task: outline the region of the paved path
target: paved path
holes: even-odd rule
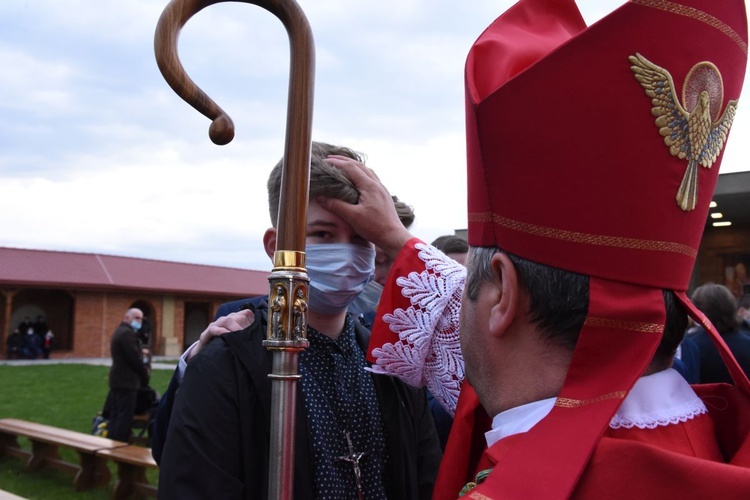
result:
[[[86,364],[104,366],[111,366],[111,358],[53,358],[49,359],[25,360],[0,360],[0,366],[20,366],[35,365],[58,364]],[[179,358],[174,357],[154,356],[152,360],[152,369],[174,370]]]

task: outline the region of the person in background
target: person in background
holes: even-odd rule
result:
[[[109,411],[108,438],[119,441],[128,442],[130,437],[133,418],[136,407],[138,391],[141,386],[148,386],[150,375],[146,366],[143,362],[141,346],[136,333],[142,325],[143,315],[141,309],[131,308],[126,311],[122,321],[118,326],[113,334],[110,344],[112,363],[109,373],[109,392],[107,404]]]
[[[431,244],[434,247],[438,249],[451,258],[460,264],[465,266],[467,257],[469,250],[469,246],[466,240],[455,235],[444,235],[435,239]]]
[[[49,330],[45,317],[42,315],[38,315],[33,325],[34,333],[43,339],[45,335]]]
[[[36,359],[40,357],[42,353],[42,339],[37,335],[34,332],[33,326],[27,326],[26,332],[23,336],[21,348],[21,352],[24,359]]]
[[[745,373],[750,375],[750,330],[743,327],[736,309],[736,300],[729,288],[723,285],[711,283],[707,283],[696,288],[691,297],[693,302],[700,311],[704,313],[717,330]],[[698,383],[732,383],[732,379],[717,350],[703,326],[697,325],[696,329],[682,343],[682,359],[688,374],[698,374]]]
[[[33,323],[30,317],[28,316],[24,316],[23,320],[19,323],[18,328],[19,332],[24,336],[27,332],[29,327],[33,327]]]
[[[6,341],[7,353],[7,359],[19,359],[22,357],[22,353],[23,337],[17,327],[8,337]]]
[[[43,341],[42,349],[43,353],[43,359],[49,359],[52,348],[52,345],[54,337],[52,330],[47,330],[44,336]]]

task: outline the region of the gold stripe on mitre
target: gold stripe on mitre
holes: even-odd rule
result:
[[[664,329],[664,325],[655,323],[631,321],[615,320],[607,318],[591,317],[586,317],[585,326],[617,329],[645,333],[661,333]]]
[[[488,212],[482,213],[469,213],[468,218],[469,222],[491,222],[506,228],[533,235],[565,241],[592,245],[641,250],[670,252],[687,256],[693,259],[697,257],[697,250],[689,246],[680,243],[664,241],[631,238],[593,234],[547,227],[518,221]]]
[[[665,0],[631,0],[632,3],[646,7],[658,9],[667,12],[692,18],[709,26],[716,29],[727,36],[738,45],[744,54],[748,54],[748,45],[738,33],[721,20],[703,11],[693,7],[689,7],[678,3]]]

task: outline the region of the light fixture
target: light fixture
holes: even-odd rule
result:
[[[731,221],[722,221],[718,222],[713,222],[713,227],[724,227],[731,226]]]
[[[723,214],[720,212],[714,212],[710,214],[710,215],[712,219],[719,219],[723,218]]]
[[[714,208],[717,207],[717,203],[715,201],[711,201],[709,205],[710,208]]]

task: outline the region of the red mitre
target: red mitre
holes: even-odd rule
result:
[[[466,64],[469,243],[476,246],[496,246],[528,260],[590,276],[590,305],[565,382],[552,413],[520,438],[484,484],[494,484],[506,498],[559,498],[571,494],[603,432],[628,391],[648,366],[661,339],[665,321],[662,289],[675,290],[684,307],[712,333],[738,386],[750,395],[750,384],[715,331],[685,296],[717,178],[722,154],[742,86],[747,58],[747,22],[743,0],[633,0],[588,28],[572,0],[522,0],[494,22],[473,45]]]

